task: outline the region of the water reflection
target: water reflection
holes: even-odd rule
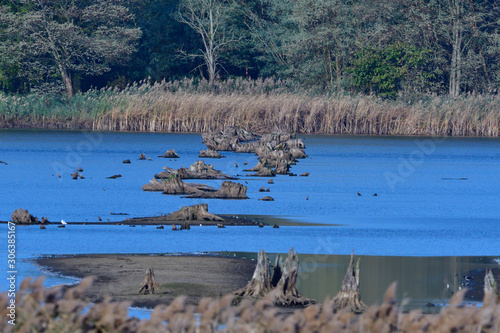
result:
[[[424,307],[430,303],[436,306],[444,305],[455,292],[466,287],[471,288],[482,289],[483,281],[476,281],[472,283],[463,279],[465,275],[472,271],[498,267],[497,257],[458,257],[454,256],[442,257],[409,257],[387,256],[354,256],[360,259],[360,285],[362,300],[369,305],[381,303],[385,292],[392,282],[397,281],[397,297],[399,302],[405,298],[409,298],[408,308]],[[299,273],[297,286],[300,293],[307,297],[313,298],[320,302],[335,296],[339,290],[350,260],[350,255],[321,255],[299,254]],[[256,253],[238,252],[225,254],[245,257],[251,259],[256,259]],[[271,263],[273,263],[277,254],[268,254]],[[473,302],[478,300],[468,299]],[[281,254],[282,258],[287,254]]]

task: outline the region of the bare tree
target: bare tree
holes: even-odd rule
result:
[[[218,69],[221,65],[220,58],[221,53],[238,40],[228,23],[230,11],[234,9],[231,4],[223,0],[181,0],[176,17],[179,22],[187,24],[190,27],[201,37],[203,43],[203,47],[198,54],[185,54],[190,58],[202,57],[207,68],[209,76],[209,83],[212,87],[216,79]]]

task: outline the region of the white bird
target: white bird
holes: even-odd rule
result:
[[[64,226],[65,225],[67,224],[68,223],[63,220],[61,220],[61,222]]]

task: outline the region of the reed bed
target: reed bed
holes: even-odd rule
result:
[[[454,99],[442,96],[401,96],[395,100],[383,100],[373,96],[318,93],[296,88],[289,82],[269,79],[252,81],[242,80],[228,80],[211,87],[204,81],[196,83],[187,79],[182,81],[149,83],[139,82],[121,91],[114,89],[93,90],[76,96],[70,99],[56,96],[10,96],[0,95],[0,126],[6,127],[69,128],[120,131],[177,132],[203,132],[222,129],[225,125],[242,126],[254,132],[268,132],[278,129],[301,133],[332,134],[387,135],[470,136],[481,136],[496,137],[500,136],[500,96],[467,95]]]
[[[457,292],[446,306],[437,314],[424,314],[419,310],[405,312],[395,302],[395,283],[387,289],[382,305],[373,305],[360,315],[356,315],[350,312],[332,312],[331,301],[327,300],[322,304],[287,312],[273,306],[271,301],[265,299],[254,301],[246,299],[236,304],[234,296],[229,295],[218,299],[203,298],[198,305],[185,305],[183,297],[176,298],[170,305],[157,305],[149,318],[141,320],[128,316],[129,302],[112,302],[106,297],[100,302],[89,304],[85,301],[84,292],[90,286],[92,278],[84,278],[80,284],[65,291],[60,286],[47,289],[43,287],[43,278],[39,278],[34,281],[27,279],[22,282],[15,300],[15,326],[9,324],[7,320],[12,320],[9,314],[14,313],[8,308],[9,300],[6,292],[0,295],[0,315],[4,318],[0,323],[0,331],[5,332],[180,332],[353,332],[392,332],[500,332],[500,303],[492,293],[487,293],[481,306],[470,306],[462,304],[464,291]]]

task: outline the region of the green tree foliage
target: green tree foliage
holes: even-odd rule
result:
[[[135,44],[141,34],[140,29],[125,27],[133,17],[122,0],[89,0],[85,1],[67,0],[32,0],[19,2],[19,7],[12,6],[2,10],[0,18],[4,34],[3,47],[17,62],[19,76],[37,88],[46,91],[51,87],[63,86],[68,95],[72,96],[74,92],[74,75],[100,75],[110,70],[111,64],[123,64],[135,50]]]
[[[386,97],[408,92],[448,94],[454,96],[467,92],[485,93],[497,91],[500,81],[500,7],[497,0],[274,0],[81,0],[0,0],[0,90],[15,92],[65,90],[71,95],[73,90],[110,85],[122,88],[133,82],[148,79],[154,81],[179,79],[184,77],[207,78],[211,85],[218,77],[277,78],[290,80],[301,86],[318,88],[322,91],[360,91]]]
[[[435,77],[434,73],[425,71],[428,60],[429,50],[424,49],[420,49],[400,43],[394,43],[383,49],[375,48],[366,48],[357,53],[356,57],[350,68],[352,75],[352,83],[354,87],[365,93],[375,94],[382,97],[393,97],[397,96],[398,92],[406,88],[422,90],[430,86],[431,82]]]

